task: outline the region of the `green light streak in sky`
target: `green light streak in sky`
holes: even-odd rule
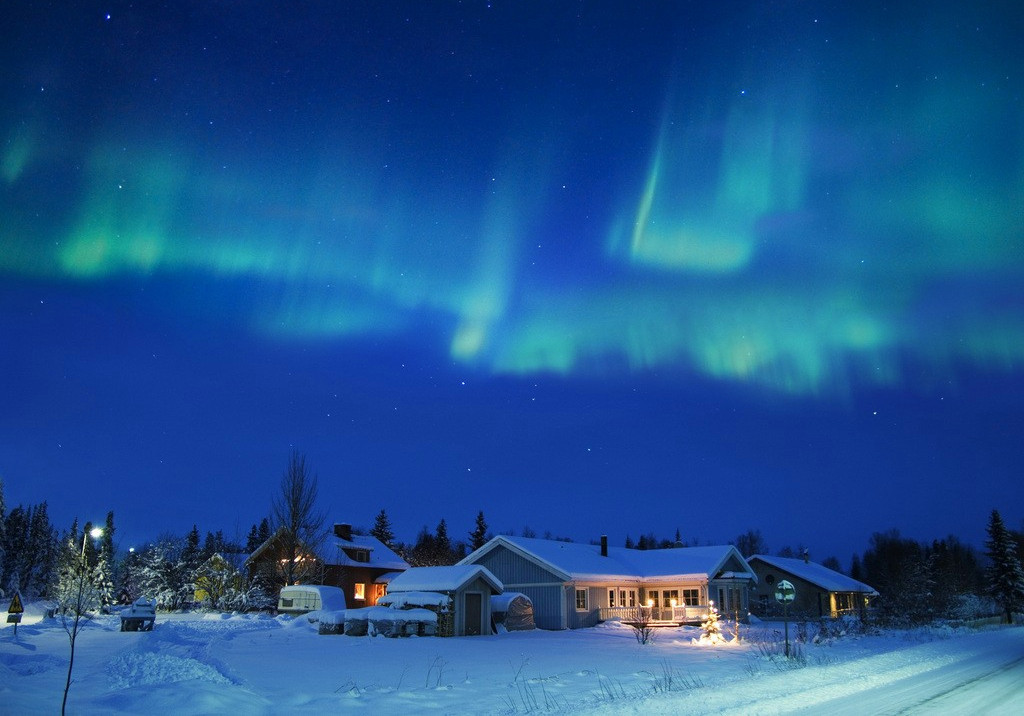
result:
[[[1024,130],[1004,147],[951,146],[947,138],[978,135],[1007,108],[957,99],[946,117],[929,114],[947,105],[929,94],[901,110],[918,143],[874,156],[879,140],[835,130],[827,143],[851,155],[871,149],[850,175],[811,154],[813,123],[801,106],[767,94],[734,98],[716,114],[721,121],[687,122],[686,106],[671,108],[649,153],[650,165],[639,186],[621,187],[621,216],[605,242],[581,229],[571,254],[597,266],[596,273],[570,265],[562,274],[531,271],[528,247],[561,239],[543,234],[551,172],[540,149],[523,150],[531,141],[518,141],[473,182],[431,175],[412,162],[404,174],[388,174],[351,154],[354,144],[341,143],[291,167],[252,162],[233,173],[184,153],[175,140],[103,141],[82,161],[84,182],[62,230],[42,237],[31,215],[12,212],[1,228],[0,273],[97,284],[121,276],[160,276],[178,282],[257,286],[256,294],[236,300],[253,330],[280,340],[372,336],[431,327],[452,360],[485,371],[518,375],[677,371],[794,394],[840,395],[856,384],[899,385],[907,358],[945,375],[963,363],[1016,371],[1024,365],[1024,323],[1015,307],[1024,255]],[[29,129],[10,132],[0,168],[7,186],[15,188],[46,161]],[[992,297],[941,304],[948,284],[971,298],[976,286],[992,287]],[[792,214],[811,218],[768,234],[762,227]],[[197,290],[194,311],[213,311]]]
[[[630,232],[629,257],[633,263],[679,272],[704,273],[732,273],[745,269],[754,255],[756,220],[771,212],[796,210],[801,206],[806,162],[802,123],[791,106],[786,113],[757,106],[744,96],[732,104],[720,142],[684,123],[680,130],[671,119],[675,113],[683,114],[683,110],[670,110],[662,126],[651,165]],[[609,248],[614,254],[620,245],[618,226],[612,230]],[[786,122],[776,119],[777,113],[786,115]],[[714,187],[709,192],[712,175]]]

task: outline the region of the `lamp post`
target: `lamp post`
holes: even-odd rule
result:
[[[82,620],[87,610],[84,596],[88,567],[85,551],[87,539],[90,535],[96,541],[103,533],[103,528],[95,527],[83,534],[82,545],[78,567],[76,594],[73,601],[70,605],[72,613],[72,620],[68,622],[65,611],[61,611],[63,622],[70,641],[70,655],[66,682],[64,690],[61,712],[62,716],[65,712],[68,694],[72,680],[72,673],[74,661],[76,640],[79,632]]]
[[[102,535],[104,531],[101,527],[94,527],[89,531],[83,533],[83,538],[81,552],[81,556],[84,560],[85,554],[85,550],[87,541],[87,537],[91,537],[95,540],[99,539]]]

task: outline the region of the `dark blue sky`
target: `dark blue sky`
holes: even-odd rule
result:
[[[0,23],[0,472],[9,506],[47,501],[58,525],[115,515],[121,547],[197,527],[241,536],[266,513],[292,448],[304,452],[317,473],[328,519],[367,526],[384,507],[404,540],[443,518],[462,536],[482,508],[494,532],[530,528],[582,540],[650,533],[718,543],[759,528],[772,550],[805,544],[819,558],[862,552],[871,533],[895,528],[919,540],[955,535],[978,545],[993,506],[1015,527],[1024,519],[1019,473],[1024,416],[1024,134],[1022,20],[1013,3],[932,3],[928,11],[843,3],[647,3],[640,9],[601,3],[84,3],[73,10],[17,1]]]

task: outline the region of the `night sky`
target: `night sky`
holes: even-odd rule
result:
[[[0,467],[8,507],[47,502],[58,529],[114,512],[120,548],[197,527],[241,539],[266,514],[292,449],[302,451],[317,474],[327,520],[368,526],[383,507],[405,541],[445,517],[453,537],[464,538],[482,509],[494,533],[531,528],[585,542],[606,533],[615,544],[644,533],[717,544],[758,528],[772,550],[804,544],[817,559],[863,552],[872,533],[897,528],[906,536],[927,541],[952,534],[979,546],[993,507],[1015,528],[1024,520],[1024,16],[1017,3],[681,2],[233,2],[222,1],[35,3],[5,3],[0,29]]]

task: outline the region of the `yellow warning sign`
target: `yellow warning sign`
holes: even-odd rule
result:
[[[14,614],[18,614],[23,613],[24,610],[23,607],[19,592],[15,592],[14,596],[8,609],[8,613]]]

